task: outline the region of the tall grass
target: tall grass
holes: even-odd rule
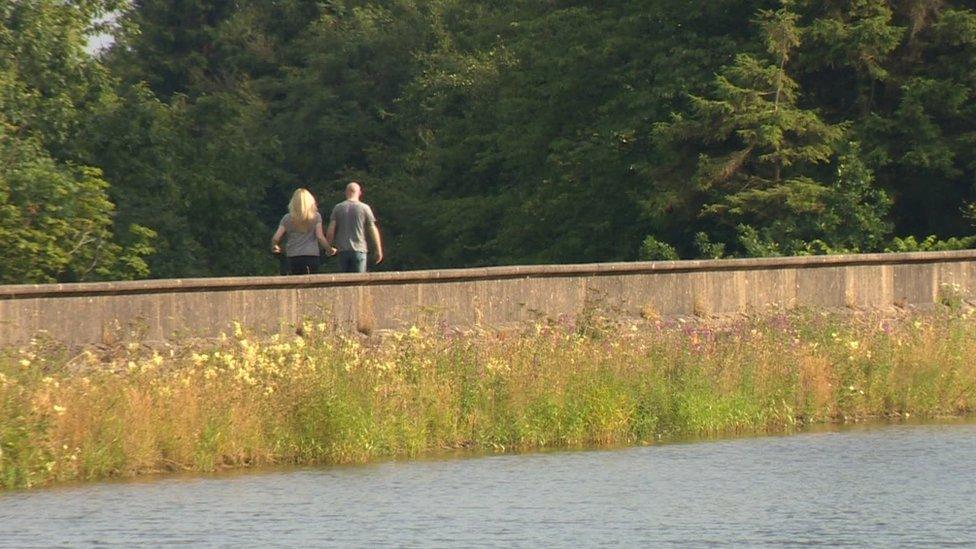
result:
[[[471,448],[494,451],[645,443],[677,435],[789,430],[804,423],[895,415],[956,415],[976,410],[976,321],[961,313],[894,319],[869,316],[839,317],[807,312],[722,323],[653,322],[633,326],[590,317],[579,323],[539,323],[518,332],[474,331],[463,334],[428,326],[369,340],[336,333],[323,324],[304,326],[303,336],[257,337],[239,330],[215,342],[188,341],[155,349],[135,343],[118,348],[72,352],[39,340],[0,356],[0,488],[26,487],[71,479],[91,479],[165,471],[202,471],[269,464],[360,462],[384,456],[414,456],[446,449]]]

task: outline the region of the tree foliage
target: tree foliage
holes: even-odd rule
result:
[[[295,186],[309,187],[327,211],[350,178],[360,180],[386,234],[388,269],[504,264],[857,252],[969,246],[976,180],[976,6],[964,1],[837,0],[582,1],[358,0],[204,1],[33,0],[0,6],[0,112],[4,126],[3,154],[18,161],[2,167],[3,233],[21,251],[5,251],[0,269],[8,281],[144,276],[194,276],[271,273],[276,270],[266,242]],[[26,236],[25,222],[48,205],[44,218],[70,236]],[[113,47],[98,56],[85,50],[85,39],[107,25],[114,29]]]
[[[114,218],[114,206],[108,196],[109,185],[99,168],[81,162],[76,141],[85,123],[111,95],[107,72],[84,51],[85,37],[92,28],[92,18],[113,7],[114,3],[91,1],[72,3],[41,0],[0,5],[0,213],[0,283],[69,281],[142,277],[149,273],[143,258],[154,251],[150,244],[154,232],[135,222],[120,226]]]

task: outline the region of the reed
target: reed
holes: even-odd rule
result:
[[[650,443],[673,436],[782,431],[815,422],[856,420],[871,417],[960,415],[976,410],[976,320],[956,309],[937,314],[891,318],[870,315],[840,316],[811,312],[773,314],[731,322],[644,322],[633,325],[591,315],[576,322],[542,322],[514,332],[477,330],[461,333],[433,325],[368,339],[341,334],[324,324],[305,324],[301,336],[257,337],[238,328],[218,341],[185,341],[155,348],[136,343],[114,348],[71,352],[42,339],[0,355],[0,488],[30,487],[59,481],[136,475],[164,471],[202,471],[273,464],[361,462],[382,457],[407,457],[460,448],[496,451]]]

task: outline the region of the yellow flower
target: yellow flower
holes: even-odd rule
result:
[[[66,408],[62,406],[55,404],[52,408],[58,415],[62,415],[66,412]]]

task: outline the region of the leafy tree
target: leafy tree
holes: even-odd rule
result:
[[[279,141],[270,130],[267,103],[253,89],[253,80],[246,70],[250,57],[241,46],[242,37],[262,32],[255,19],[247,16],[250,3],[181,1],[175,10],[171,2],[145,1],[133,2],[123,14],[115,43],[107,56],[107,63],[124,79],[116,84],[121,100],[105,107],[88,128],[87,158],[104,168],[124,219],[137,219],[159,232],[158,252],[150,261],[156,276],[197,276],[271,273],[276,270],[265,246],[281,202],[273,212],[268,198],[289,175],[279,168]]]
[[[144,277],[149,271],[142,257],[153,251],[149,244],[154,232],[134,224],[129,226],[129,246],[121,247],[114,239],[113,206],[105,194],[108,184],[97,169],[60,164],[47,155],[36,139],[21,139],[15,136],[15,128],[5,123],[0,126],[0,239],[4,244],[0,249],[0,283],[75,281]]]
[[[109,231],[97,238],[125,249],[147,253],[142,226],[156,232],[155,253],[145,258],[153,277],[273,273],[266,242],[294,186],[310,187],[326,212],[349,179],[361,180],[383,224],[390,268],[622,260],[638,258],[827,253],[964,245],[972,232],[968,206],[976,202],[975,102],[976,16],[971,2],[870,0],[712,0],[559,1],[387,0],[166,1],[40,0],[0,5],[0,119],[5,120],[5,153],[21,160],[6,167],[6,207],[21,217],[39,198],[13,186],[42,176],[75,194]],[[84,51],[84,37],[95,31],[97,18],[115,9],[121,12],[114,47],[97,59]],[[49,278],[100,277],[100,271],[70,266]],[[938,235],[930,242],[904,238],[885,243],[891,235]]]
[[[878,178],[890,189],[895,199],[894,211],[898,233],[964,235],[972,229],[962,213],[963,205],[976,199],[973,182],[976,178],[976,153],[972,146],[976,133],[976,79],[976,16],[972,9],[950,9],[929,12],[927,24],[913,25],[913,36],[904,44],[903,58],[893,60],[895,75],[891,80],[887,104],[866,120],[862,131],[865,143],[871,145],[870,153],[876,158]]]
[[[641,247],[639,258],[643,260],[675,260],[680,259],[674,247],[667,243],[663,242],[652,236],[648,236],[644,240]]]
[[[829,163],[846,125],[825,123],[814,111],[798,106],[799,86],[787,73],[786,69],[792,53],[800,43],[800,31],[797,27],[798,15],[784,7],[776,11],[762,10],[757,23],[761,28],[767,58],[739,53],[716,79],[712,97],[692,96],[692,115],[659,127],[663,133],[676,140],[689,140],[702,146],[693,182],[704,198],[702,214],[716,219],[719,226],[734,227],[740,237],[741,250],[751,255],[793,253],[803,250],[807,242],[817,237],[814,218],[824,213],[830,190],[816,166]],[[727,230],[719,233],[720,241],[728,242],[732,237]]]
[[[59,2],[41,0],[0,5],[0,210],[0,241],[5,242],[0,255],[0,282],[46,282],[140,277],[148,273],[142,257],[151,253],[152,231],[133,223],[118,231],[113,218],[114,206],[107,196],[108,185],[98,168],[78,162],[76,140],[83,124],[112,93],[104,69],[84,51],[86,36],[95,29],[91,20],[114,6],[115,2],[97,1]],[[128,242],[124,246],[117,241],[116,232],[126,233]]]

